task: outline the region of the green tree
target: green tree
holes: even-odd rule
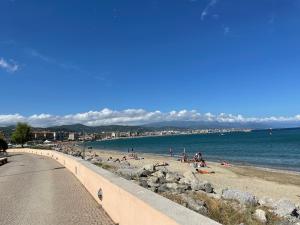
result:
[[[30,140],[31,136],[31,127],[26,123],[18,123],[16,127],[16,129],[12,135],[12,141],[18,144],[21,144],[22,146],[23,147],[26,142]]]
[[[4,151],[4,152],[8,149],[8,145],[6,141],[4,139],[0,138],[0,151]]]
[[[6,140],[5,139],[5,138],[4,134],[0,131],[0,139]]]

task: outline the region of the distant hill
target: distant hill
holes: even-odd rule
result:
[[[300,122],[298,124],[286,122],[284,123],[279,123],[273,124],[269,123],[230,123],[203,121],[199,122],[193,121],[167,121],[165,122],[160,122],[147,124],[139,126],[110,125],[104,126],[88,126],[81,124],[65,125],[49,127],[45,128],[35,127],[31,128],[35,131],[44,130],[54,131],[77,132],[95,133],[108,132],[114,132],[112,131],[121,132],[144,132],[166,130],[177,130],[181,131],[191,129],[224,129],[228,128],[253,129],[260,130],[272,128],[275,129],[289,128],[293,128],[300,127]],[[14,130],[15,130],[15,126],[9,126],[7,127],[0,127],[0,132],[3,132],[6,137],[10,137]]]
[[[0,132],[2,132],[5,136],[6,137],[10,137],[12,134],[15,128],[15,126],[9,126],[5,127],[0,127]]]
[[[114,131],[121,132],[143,132],[151,130],[151,129],[145,127],[139,126],[128,126],[118,125],[98,126],[88,126],[80,124],[75,124],[73,125],[66,125],[51,127],[46,128],[47,130],[54,131],[58,131],[77,132],[98,133],[103,132],[110,132]]]
[[[60,131],[71,132],[80,132],[93,133],[110,132],[114,131],[121,132],[141,132],[152,131],[152,129],[150,128],[139,126],[126,126],[118,125],[98,126],[88,126],[81,124],[75,124],[73,125],[66,125],[43,128],[37,127],[32,127],[33,132],[34,131],[39,131],[46,130],[54,132]],[[3,132],[6,137],[12,136],[11,135],[15,129],[15,126],[9,126],[7,127],[0,127],[0,131]]]
[[[194,129],[217,129],[219,128],[224,129],[229,128],[258,129],[265,129],[270,128],[270,126],[266,124],[258,123],[228,123],[224,122],[208,121],[168,121],[164,122],[161,122],[146,124],[143,126],[148,127],[156,128],[171,127],[179,128]]]

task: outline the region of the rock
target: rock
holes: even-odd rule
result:
[[[209,182],[205,181],[195,181],[191,183],[191,189],[195,191],[197,191],[201,190],[206,192],[207,193],[213,193],[213,188],[211,184]]]
[[[273,205],[274,211],[273,211],[277,216],[282,217],[284,217],[292,215],[292,216],[296,216],[297,212],[297,208],[296,208],[295,204],[290,201],[285,199],[282,199],[278,201]]]
[[[138,177],[139,177],[139,170],[130,168],[121,168],[119,169],[115,172],[125,178],[131,180],[129,179],[134,179]]]
[[[196,177],[195,173],[191,172],[193,171],[187,171],[189,172],[185,172],[183,175],[184,177],[183,181],[186,183],[190,184],[194,181],[196,180],[199,181],[199,179],[200,178]]]
[[[202,181],[198,178],[194,172],[188,171],[183,174],[184,177],[183,178],[179,180],[179,183],[183,184],[183,183],[192,185],[191,186],[191,189],[195,191],[202,190],[208,193],[212,193],[213,192],[213,188],[211,184],[210,183],[206,181]]]
[[[160,170],[159,170],[154,173],[152,173],[152,176],[160,178],[164,178],[165,176],[164,172]]]
[[[158,183],[159,179],[158,177],[154,177],[152,176],[148,178],[147,183],[150,187],[155,187],[157,188],[161,185]]]
[[[141,177],[146,177],[151,175],[153,173],[148,170],[146,170],[143,168],[140,169],[138,169],[138,176]]]
[[[165,175],[168,171],[169,172],[167,168],[164,166],[162,167],[158,167],[154,168],[157,170],[155,171],[160,171],[164,173]]]
[[[176,183],[167,183],[166,185],[168,189],[173,189],[174,190],[178,189],[178,184]]]
[[[86,155],[85,160],[90,161],[94,158],[91,156],[87,156]]]
[[[148,182],[154,183],[158,183],[159,179],[158,177],[150,176],[152,177],[148,177]]]
[[[158,188],[153,186],[148,189],[154,192],[157,192]]]
[[[148,188],[148,184],[146,180],[138,180],[138,185],[139,185],[145,188]]]
[[[95,157],[91,159],[91,163],[101,163],[102,162],[102,158],[100,157]]]
[[[188,186],[184,184],[172,183],[166,183],[166,187],[170,190],[174,192],[181,193],[185,192],[185,190],[186,190]]]
[[[186,194],[182,194],[180,195],[183,201],[187,203],[187,207],[197,212],[202,214],[207,215],[208,211],[206,207],[206,205],[204,201],[198,200],[195,199],[191,197]]]
[[[190,185],[189,181],[185,178],[184,177],[182,178],[178,181],[178,183],[183,184],[189,184]]]
[[[146,164],[148,165],[144,165],[143,168],[145,170],[151,172],[149,173],[154,173],[155,171],[155,165],[153,164]]]
[[[260,209],[256,209],[253,215],[254,217],[254,218],[263,223],[266,223],[267,221],[266,213],[265,211]]]
[[[273,207],[274,201],[272,198],[267,197],[263,197],[259,199],[258,202],[259,205],[264,206],[271,208]]]
[[[168,186],[167,188],[167,184],[163,184],[159,186],[157,190],[159,192],[164,192],[169,191]]]
[[[256,206],[258,202],[255,196],[250,193],[232,189],[224,189],[222,192],[222,197],[223,199],[232,200],[236,200],[240,203],[242,204]]]
[[[218,200],[221,199],[221,195],[220,194],[212,193],[205,193],[208,194],[206,195],[210,197]]]
[[[286,221],[279,221],[274,224],[276,225],[296,225],[290,222],[285,220]]]
[[[176,182],[180,179],[178,175],[179,174],[171,173],[170,172],[166,174],[166,181],[171,183]]]

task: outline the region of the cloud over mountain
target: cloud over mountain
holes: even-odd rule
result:
[[[205,113],[203,114],[195,110],[185,110],[165,112],[157,111],[147,111],[143,109],[128,109],[120,111],[105,108],[98,111],[91,111],[73,114],[64,115],[62,116],[46,114],[35,114],[27,117],[20,114],[16,114],[0,115],[0,126],[12,125],[18,122],[27,122],[33,126],[39,126],[44,127],[60,125],[74,124],[79,123],[90,126],[107,125],[117,124],[120,125],[137,125],[157,122],[170,121],[180,121],[203,122],[233,123],[300,123],[300,115],[288,117],[245,117],[241,115],[237,115],[221,113],[217,115],[210,113]]]

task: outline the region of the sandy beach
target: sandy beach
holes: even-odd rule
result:
[[[260,198],[268,197],[274,199],[272,200],[286,199],[290,200],[296,204],[300,204],[300,173],[296,172],[270,169],[247,166],[232,165],[229,167],[225,167],[215,162],[208,162],[208,168],[203,168],[208,171],[213,171],[216,173],[204,174],[200,175],[203,179],[212,183],[216,191],[219,192],[223,189],[228,188],[237,189],[243,191],[249,192]],[[138,153],[138,157],[144,158],[140,160],[128,159],[128,162],[132,165],[138,167],[148,164],[168,162],[168,170],[182,174],[187,171],[196,171],[189,163],[180,163],[175,157],[171,157],[145,153]],[[126,152],[122,152],[110,150],[94,150],[92,151],[96,153],[101,157],[106,158],[112,157],[114,159],[120,158],[129,154]]]

